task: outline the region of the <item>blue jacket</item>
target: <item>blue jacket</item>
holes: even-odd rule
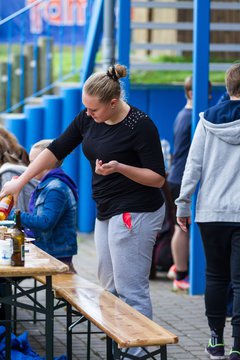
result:
[[[76,226],[77,204],[77,195],[73,187],[69,186],[69,182],[62,181],[62,179],[52,176],[48,172],[49,176],[44,177],[35,190],[33,199],[34,205],[31,213],[25,212],[21,213],[21,221],[23,226],[28,228],[33,231],[36,239],[35,244],[42,249],[51,255],[57,258],[72,256],[77,253],[77,230]],[[66,174],[63,175],[67,178]]]

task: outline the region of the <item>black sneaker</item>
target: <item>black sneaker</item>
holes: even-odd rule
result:
[[[226,359],[225,352],[224,344],[219,344],[213,345],[212,346],[211,341],[210,339],[208,345],[205,349],[205,352],[209,355],[210,359],[215,360],[217,360]]]
[[[229,360],[240,360],[240,352],[238,351],[231,350],[229,357]]]

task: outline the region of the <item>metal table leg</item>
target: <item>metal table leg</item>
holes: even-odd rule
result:
[[[12,328],[11,321],[11,306],[10,304],[6,304],[4,305],[5,309],[5,317],[6,323],[5,321],[6,335],[6,360],[11,360],[11,332]],[[12,292],[11,283],[7,282],[3,284],[4,297],[7,297],[12,295]]]
[[[52,289],[52,277],[50,276],[46,276],[46,335],[46,360],[53,360],[54,352],[53,354],[53,349],[54,333],[53,335],[54,325],[53,321],[54,319],[54,301]]]

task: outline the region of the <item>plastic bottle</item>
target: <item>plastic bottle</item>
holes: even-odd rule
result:
[[[24,246],[25,244],[25,237],[23,229],[22,231],[21,223],[20,210],[16,210],[15,213],[15,224],[12,229],[11,233],[11,237],[13,241],[13,251],[11,259],[11,265],[14,266],[24,266],[25,258]]]
[[[168,140],[164,139],[162,140],[161,141],[162,150],[163,154],[165,167],[166,172],[168,172],[170,168],[171,164],[171,155],[170,148],[171,150],[170,143],[169,144]]]
[[[14,204],[14,200],[12,195],[6,195],[8,196],[4,196],[0,201],[0,221],[6,220]]]
[[[12,247],[12,240],[11,238],[7,238],[4,240],[0,240],[0,265],[11,265]]]

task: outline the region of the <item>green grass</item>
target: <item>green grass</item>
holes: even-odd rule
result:
[[[141,71],[131,71],[130,78],[132,84],[170,84],[183,83],[186,77],[192,73],[189,71]],[[64,45],[62,53],[62,65],[61,62],[61,58],[59,54],[60,48],[58,47],[54,47],[53,54],[53,75],[54,81],[58,79],[62,68],[62,76],[69,74],[73,70],[73,65],[72,51],[70,47]],[[146,61],[155,63],[162,62],[170,62],[175,63],[190,62],[192,61],[191,57],[175,56],[162,55],[157,57],[150,57],[146,58]],[[224,72],[210,72],[210,81],[213,83],[224,83]],[[76,49],[75,62],[77,68],[81,66],[83,55],[83,48],[79,47]],[[6,45],[0,45],[0,61],[7,61],[7,49]],[[80,74],[75,74],[67,79],[66,81],[76,82],[80,82]],[[20,49],[19,45],[12,45],[12,53],[20,53]],[[97,53],[97,63],[102,59],[101,52]],[[222,59],[211,59],[211,61],[218,62],[224,62]],[[234,61],[228,60],[228,62],[233,62]]]
[[[187,76],[191,75],[191,71],[141,71],[131,71],[130,78],[132,84],[170,84],[183,83]],[[177,63],[190,62],[193,60],[189,57],[177,56],[169,56],[166,55],[153,58],[149,57],[146,61],[155,63],[162,62],[168,62]],[[65,47],[63,54],[63,75],[67,74],[70,70],[72,65],[71,50],[70,48]],[[210,81],[213,83],[224,83],[224,72],[210,72]],[[54,67],[54,76],[55,80],[58,76],[59,62],[59,57],[55,49],[55,54],[53,58]],[[81,64],[83,56],[83,49],[79,47],[76,57],[76,63]],[[67,81],[79,81],[79,75],[77,74],[68,79]],[[96,61],[100,62],[102,58],[101,52],[98,52]]]
[[[176,84],[180,83],[182,84],[187,76],[191,75],[191,71],[140,71],[136,72],[132,72],[130,77],[131,81],[131,83],[136,84]],[[225,73],[223,72],[210,72],[210,81],[213,83],[224,83],[224,77]]]

